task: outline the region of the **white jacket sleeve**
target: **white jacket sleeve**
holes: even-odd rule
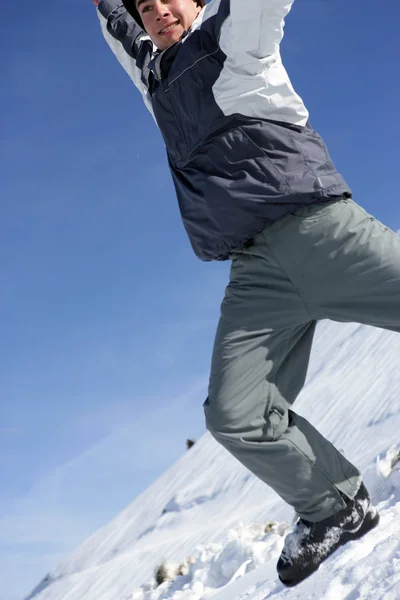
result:
[[[153,49],[153,45],[148,36],[127,11],[120,0],[101,0],[97,10],[103,34],[110,48],[118,60],[142,94],[145,104],[152,114],[153,113],[150,99],[147,87],[144,83],[142,75],[152,54]]]
[[[229,36],[230,55],[234,55],[236,64],[245,63],[252,59],[266,59],[276,54],[279,50],[279,46],[283,37],[284,21],[292,6],[294,0],[230,0],[230,12],[229,25],[221,33],[221,37]]]

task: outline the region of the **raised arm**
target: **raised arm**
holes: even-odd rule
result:
[[[236,58],[235,62],[240,64],[252,59],[263,59],[274,55],[278,52],[280,43],[283,37],[284,20],[291,8],[294,0],[229,0],[230,6],[230,15],[221,31],[221,47],[226,46],[229,51],[229,55]],[[227,0],[220,0],[222,5]]]
[[[109,46],[123,67],[144,96],[146,101],[147,91],[142,80],[142,66],[147,64],[147,60],[152,51],[152,43],[143,30],[126,10],[121,0],[93,0],[97,7],[97,10],[103,34]]]

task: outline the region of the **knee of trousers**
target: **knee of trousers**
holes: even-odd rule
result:
[[[242,412],[235,410],[223,410],[219,407],[217,402],[211,401],[208,397],[203,405],[205,414],[206,426],[209,432],[221,443],[225,445],[234,439],[238,441],[259,442],[277,441],[288,428],[289,415],[287,410],[272,408],[258,415],[250,410]]]

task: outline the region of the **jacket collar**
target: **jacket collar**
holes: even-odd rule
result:
[[[148,65],[149,70],[153,73],[156,79],[160,81],[168,76],[170,69],[175,58],[177,54],[180,49],[183,42],[189,33],[190,31],[186,30],[179,41],[175,43],[165,50],[157,50],[150,61]]]

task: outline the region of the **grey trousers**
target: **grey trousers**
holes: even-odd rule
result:
[[[352,499],[360,486],[361,476],[358,470],[306,420],[295,413],[291,406],[304,385],[316,321],[320,319],[367,324],[400,332],[400,240],[395,233],[370,216],[351,199],[343,199],[301,208],[266,229],[255,238],[253,246],[232,253],[231,277],[222,305],[213,354],[208,397],[204,405],[207,427],[217,441],[253,473],[270,486],[302,517],[311,521],[318,521],[332,515],[345,506],[342,494]]]

